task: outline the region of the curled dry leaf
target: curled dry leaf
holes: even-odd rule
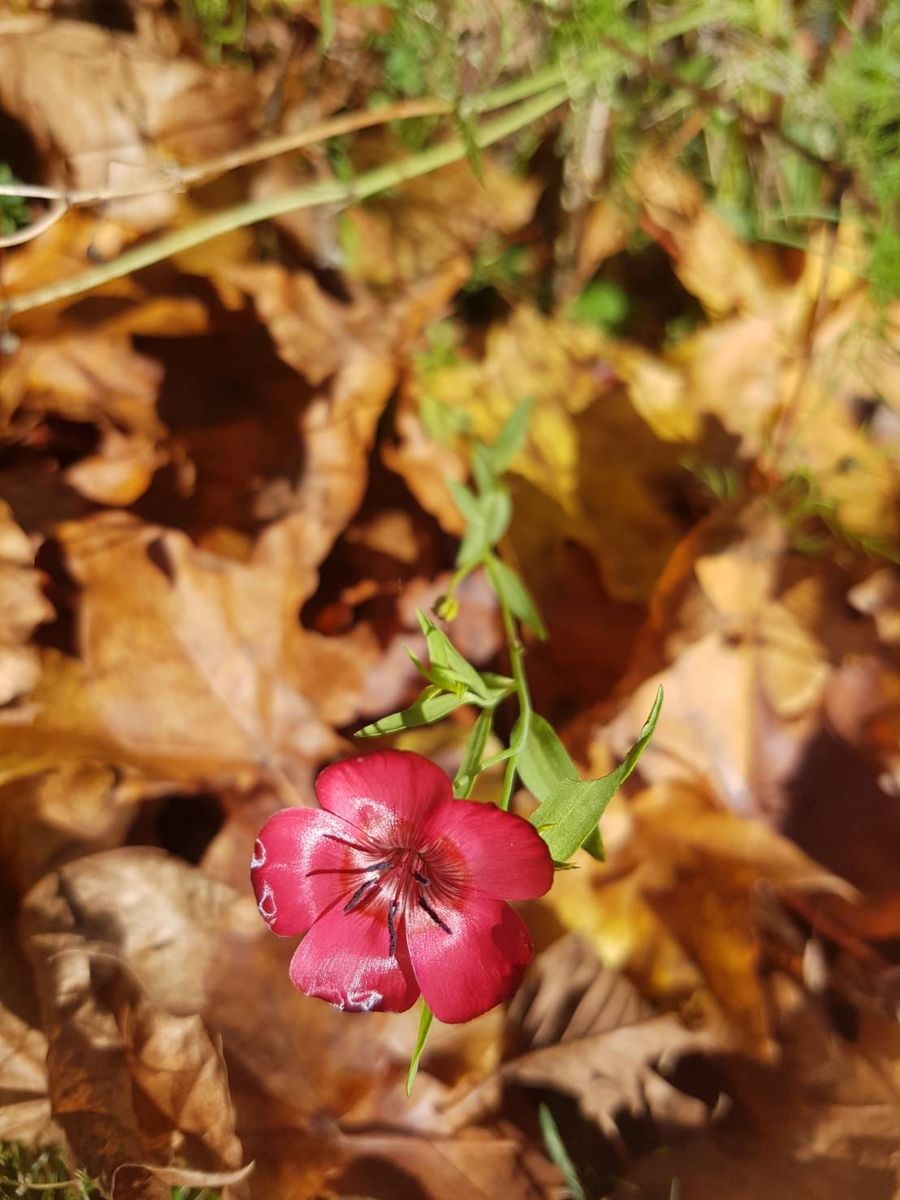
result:
[[[111,931],[97,924],[97,913],[77,906],[61,877],[50,875],[28,895],[23,920],[23,936],[34,971],[48,1043],[49,1091],[53,1112],[80,1164],[109,1188],[115,1180],[116,1196],[153,1200],[170,1195],[162,1182],[136,1164],[185,1162],[196,1169],[232,1171],[241,1164],[242,1150],[235,1134],[225,1066],[219,1044],[198,1015],[177,1014],[157,1006],[131,972]]]
[[[7,418],[20,409],[32,412],[55,414],[72,421],[116,427],[151,438],[159,437],[163,429],[156,412],[156,401],[163,374],[160,364],[134,351],[128,338],[101,333],[73,332],[48,339],[25,342],[5,367],[0,384],[0,401]]]
[[[139,436],[129,436],[110,430],[104,434],[98,454],[87,456],[67,469],[65,475],[68,482],[87,499],[114,507],[126,507],[134,503],[148,488],[156,470],[166,459],[150,440]]]
[[[129,1162],[178,1163],[208,1173],[236,1165],[239,1136],[245,1158],[258,1164],[243,1185],[256,1200],[323,1194],[343,1180],[342,1194],[352,1194],[363,1177],[374,1195],[390,1194],[399,1180],[415,1179],[426,1195],[442,1200],[464,1187],[467,1194],[534,1200],[547,1193],[522,1164],[526,1157],[518,1134],[495,1129],[419,1138],[400,1102],[415,1014],[400,1035],[390,1016],[375,1013],[357,1022],[294,990],[286,973],[290,947],[269,935],[247,894],[216,883],[187,864],[156,850],[130,848],[82,858],[47,876],[27,897],[22,929],[36,971],[51,1045],[50,1066],[53,1107],[87,1165],[108,1170]],[[385,1128],[379,1117],[387,1091],[398,1093],[389,1111],[402,1116],[396,1128]]]

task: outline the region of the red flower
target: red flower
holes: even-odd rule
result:
[[[444,1022],[464,1022],[490,1009],[515,991],[533,952],[525,922],[504,902],[541,896],[552,885],[553,865],[546,845],[528,821],[491,805],[453,799],[449,778],[429,760],[415,753],[387,750],[333,764],[318,775],[317,794],[322,809],[294,808],[279,811],[267,822],[256,842],[251,873],[260,912],[276,934],[291,936],[309,931],[292,958],[290,977],[299,990],[351,1011],[405,1011],[421,992],[437,1017]]]

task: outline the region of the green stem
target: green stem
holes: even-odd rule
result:
[[[509,747],[510,753],[505,772],[500,806],[504,811],[508,809],[514,787],[519,755],[528,737],[532,710],[531,699],[524,666],[524,648],[520,639],[515,619],[506,603],[498,596],[510,657],[515,689],[519,703],[519,718],[514,728]]]
[[[343,205],[361,201],[407,180],[419,177],[465,158],[470,143],[456,136],[406,159],[378,167],[349,182],[326,180],[291,189],[276,195],[240,204],[139,245],[110,261],[63,280],[10,297],[2,308],[7,315],[13,315],[87,291],[151,265],[236,229],[292,211],[326,205]],[[569,92],[565,85],[556,83],[501,116],[478,124],[472,132],[472,140],[480,149],[489,146],[537,120],[565,101]]]
[[[506,761],[512,756],[513,752],[512,747],[507,747],[506,749],[486,760],[482,760],[478,768],[478,775],[494,766]]]

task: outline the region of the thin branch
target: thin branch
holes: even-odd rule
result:
[[[11,234],[0,237],[0,249],[10,248],[32,240],[45,232],[58,222],[69,210],[69,205],[61,197],[52,197],[52,205],[43,216],[26,227]],[[5,185],[0,185],[0,195],[11,195],[22,194],[2,190]]]
[[[0,310],[8,316],[26,312],[43,305],[77,295],[129,274],[229,232],[288,212],[328,205],[344,205],[361,201],[402,183],[464,159],[471,143],[457,136],[400,161],[375,168],[346,183],[332,180],[319,181],[256,200],[242,203],[137,246],[107,263],[92,267],[71,277],[8,298]],[[564,102],[569,94],[566,86],[556,85],[534,96],[501,116],[479,124],[472,132],[472,141],[480,148],[487,147],[539,119]]]
[[[43,234],[72,208],[139,198],[167,191],[179,191],[246,165],[302,149],[337,136],[396,121],[455,113],[462,119],[501,108],[561,84],[566,76],[561,67],[551,67],[532,76],[455,102],[430,99],[414,99],[385,106],[338,115],[293,133],[274,136],[191,166],[163,163],[157,165],[161,178],[154,183],[138,187],[95,189],[68,189],[25,183],[0,183],[0,196],[16,197],[49,201],[52,206],[48,213],[25,228],[0,239],[0,249],[23,244]]]

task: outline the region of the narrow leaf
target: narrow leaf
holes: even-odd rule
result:
[[[571,1200],[587,1200],[586,1195],[578,1176],[576,1169],[562,1139],[556,1122],[548,1106],[542,1102],[538,1109],[540,1126],[545,1148],[550,1159],[558,1168],[564,1179]]]
[[[599,825],[594,828],[581,847],[598,862],[605,862],[605,851]]]
[[[497,485],[497,479],[490,450],[483,443],[477,443],[473,450],[471,464],[472,474],[479,492],[483,494],[493,490]]]
[[[487,571],[492,584],[501,601],[507,605],[511,612],[541,639],[547,638],[547,631],[533,599],[524,582],[517,573],[491,553],[486,560]]]
[[[518,404],[504,424],[497,438],[490,448],[494,471],[500,476],[506,471],[523,444],[526,436],[533,406],[533,399],[529,397],[523,400]]]
[[[440,720],[466,702],[465,697],[438,691],[434,686],[425,689],[409,707],[402,711],[391,714],[365,726],[356,732],[355,737],[371,737],[394,733],[403,730],[433,723]]]
[[[406,1084],[407,1098],[411,1097],[415,1080],[418,1072],[419,1063],[435,1016],[423,999],[422,1009],[416,1042],[409,1065]]]
[[[458,798],[466,798],[470,795],[477,777],[484,752],[492,728],[494,712],[492,708],[485,708],[480,713],[467,739],[462,760],[453,781],[453,794]]]
[[[531,713],[528,735],[518,762],[518,770],[525,787],[540,801],[548,800],[561,780],[578,780],[578,771],[551,725],[537,713]]]
[[[489,550],[505,533],[512,516],[512,506],[509,494],[504,487],[496,486],[477,497],[461,484],[449,482],[453,498],[468,523],[457,554],[457,566],[469,567],[481,561]]]
[[[565,779],[558,782],[546,800],[542,802],[531,818],[532,822],[541,832],[554,860],[562,862],[570,858],[581,845],[589,838],[612,797],[633,770],[651,737],[657,721],[663,700],[663,690],[659,687],[654,703],[638,739],[620,765],[612,772],[601,779],[585,781]]]

